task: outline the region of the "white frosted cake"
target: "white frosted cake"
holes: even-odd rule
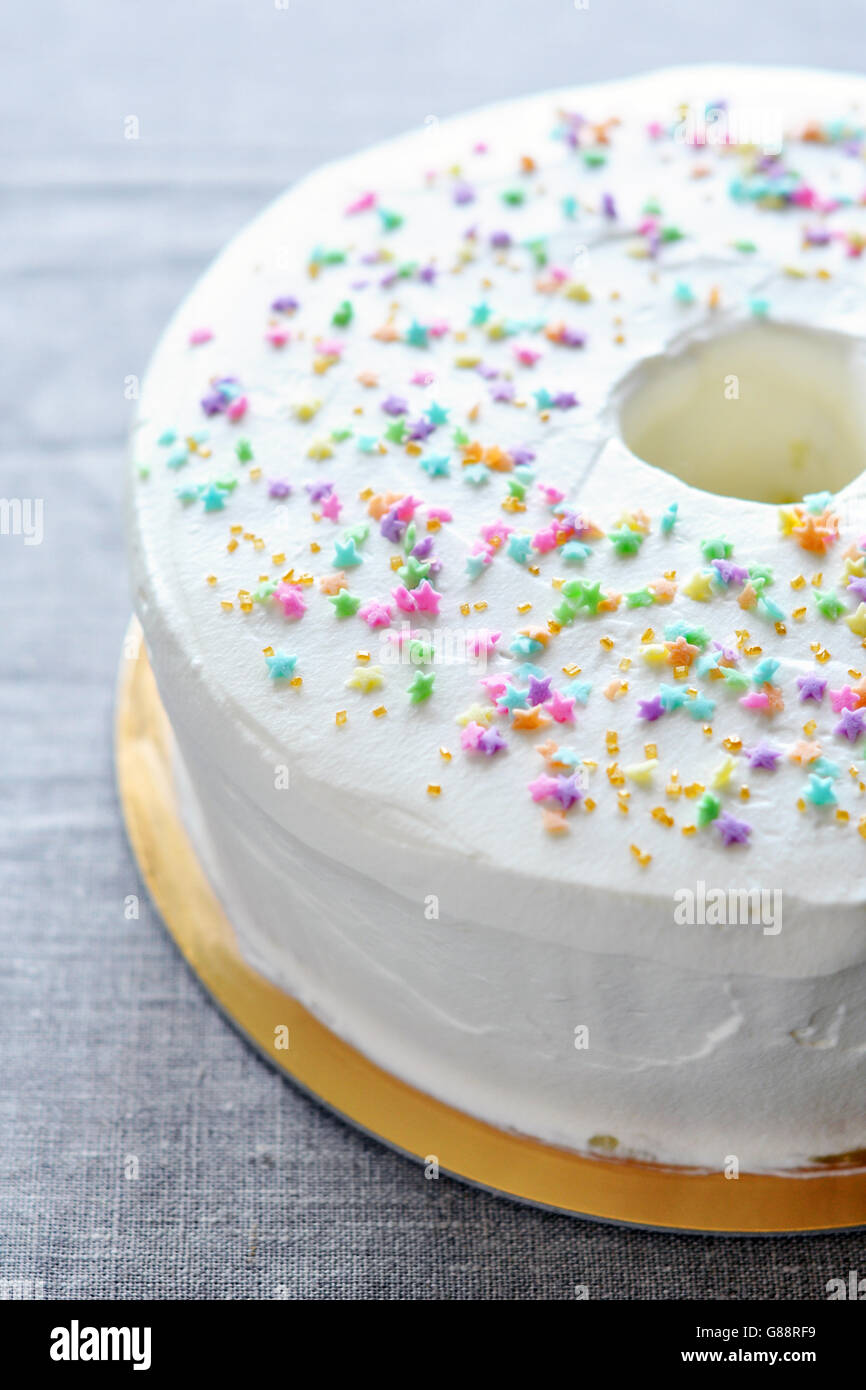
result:
[[[133,443],[129,525],[135,604],[175,740],[178,792],[193,842],[249,961],[372,1060],[424,1091],[489,1123],[571,1149],[710,1168],[783,1169],[837,1161],[866,1147],[866,255],[866,81],[805,71],[695,67],[518,101],[439,123],[315,173],[265,211],[215,262],[168,326],[145,383]]]

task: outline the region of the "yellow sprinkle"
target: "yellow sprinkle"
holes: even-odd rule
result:
[[[806,607],[801,607],[792,611],[792,618],[796,621],[802,621],[806,615],[807,611]]]
[[[804,724],[803,729],[804,734],[809,738],[814,733],[817,727],[817,722],[815,719],[811,719]]]
[[[836,820],[842,823],[847,823],[849,820],[849,814],[845,809],[838,808],[836,811]]]
[[[310,548],[311,552],[315,554],[319,553],[321,549],[320,545],[317,542],[313,541],[310,544]]]
[[[290,679],[289,684],[291,688],[299,688],[303,683],[303,678],[300,676],[296,676]]]
[[[486,601],[480,601],[473,605],[474,610],[478,612],[484,611],[487,609],[488,605]]]
[[[526,602],[518,605],[516,610],[519,614],[523,614],[531,610],[533,604]]]
[[[641,851],[639,847],[633,844],[630,847],[631,852],[641,866],[644,867],[648,866],[652,858],[651,854]]]
[[[625,776],[639,785],[650,785],[655,769],[658,765],[658,760],[653,757],[640,763],[630,764],[624,768]]]
[[[206,579],[207,584],[211,586],[216,585],[218,581],[217,576],[213,574],[209,574]]]
[[[782,621],[778,621],[774,624],[776,632],[779,636],[785,636],[787,630],[785,625]]]
[[[374,717],[379,718],[385,715],[387,711],[385,706],[377,706],[372,712]]]
[[[858,833],[866,840],[866,816],[861,816],[858,822]]]
[[[799,574],[790,581],[790,587],[795,590],[800,590],[805,586],[806,582],[805,577],[801,574]]]
[[[227,544],[227,550],[230,552],[234,552],[238,547],[238,541],[235,539],[231,539]]]
[[[440,755],[444,760],[449,761],[452,759],[452,755],[450,751],[444,746],[440,746],[439,751]]]
[[[344,708],[343,710],[338,710],[335,717],[337,726],[343,726],[347,721],[347,712]]]
[[[463,616],[469,616],[471,609],[469,604],[464,602],[460,606],[460,611]],[[400,563],[399,557],[397,557],[398,563],[398,568]],[[392,568],[394,567],[392,564]]]
[[[614,640],[608,636],[606,636],[599,639],[602,646],[607,650],[611,650],[615,646]]]
[[[641,638],[641,642],[645,644],[653,642],[655,635],[653,628],[649,627],[644,632]]]
[[[652,818],[669,828],[675,824],[674,819],[663,806],[657,806],[651,810]]]
[[[580,667],[572,664],[572,665],[562,667],[562,672],[571,679],[573,679],[582,672]]]
[[[231,601],[223,600],[221,602],[221,606],[224,610],[228,611],[233,609],[233,604]]]
[[[682,826],[682,835],[692,835],[696,833],[697,827],[693,825]]]
[[[657,758],[657,745],[653,742],[649,742],[644,745],[644,754],[647,759],[653,758]]]
[[[583,804],[587,812],[592,812],[596,807],[595,799],[587,797]],[[864,834],[864,838],[866,838],[866,831],[860,830]],[[864,823],[866,823],[866,818],[864,818]]]

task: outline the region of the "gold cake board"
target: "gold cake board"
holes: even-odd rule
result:
[[[718,1173],[574,1153],[490,1126],[419,1091],[377,1066],[315,1019],[299,1002],[263,978],[240,955],[232,928],[197,859],[179,814],[171,766],[171,734],[135,619],[127,634],[119,678],[116,723],[116,760],[119,790],[129,838],[145,883],[174,940],[203,985],[237,1028],[271,1063],[340,1116],[417,1161],[434,1157],[442,1171],[508,1197],[569,1213],[649,1227],[720,1233],[771,1233],[836,1229],[866,1224],[866,1154],[851,1155],[826,1166],[785,1175],[744,1173],[735,1181]],[[280,1051],[274,1043],[280,1029],[289,1029],[290,1049]]]

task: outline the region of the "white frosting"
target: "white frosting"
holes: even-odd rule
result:
[[[866,964],[862,746],[838,737],[831,701],[801,703],[795,678],[813,671],[840,690],[866,665],[860,635],[816,609],[813,574],[854,613],[843,583],[844,555],[865,530],[866,481],[855,473],[864,438],[859,348],[866,321],[865,264],[840,242],[803,248],[804,226],[866,234],[863,163],[838,145],[794,144],[783,156],[821,196],[856,200],[825,216],[806,209],[771,210],[729,196],[744,155],[647,137],[647,121],[673,122],[677,102],[777,112],[787,129],[847,118],[863,127],[866,82],[815,73],[699,68],[545,96],[469,114],[321,170],[272,206],[224,252],[167,329],[144,386],[133,461],[151,471],[131,489],[130,528],[136,606],[179,748],[180,786],[196,841],[249,959],[382,1065],[481,1118],[575,1148],[614,1135],[621,1151],[719,1167],[734,1153],[745,1167],[786,1166],[865,1145]],[[484,669],[459,661],[436,663],[433,696],[415,704],[405,694],[415,669],[388,661],[381,635],[356,617],[337,619],[319,585],[347,528],[369,522],[362,564],[345,572],[351,594],[391,603],[393,545],[368,514],[364,489],[419,497],[418,540],[431,506],[454,513],[433,535],[441,613],[405,619],[441,638],[481,626],[504,634]],[[593,686],[575,721],[521,734],[493,715],[508,748],[490,757],[462,750],[458,716],[489,698],[477,681],[521,666],[507,646],[521,627],[545,627],[562,597],[551,581],[581,577],[623,595],[677,571],[674,601],[575,618],[528,659],[566,686],[565,665]],[[636,713],[675,674],[642,659],[642,635],[681,620],[736,648],[743,672],[774,656],[785,708],[771,716],[744,709],[724,681],[692,676],[680,683],[717,702],[706,720],[678,711],[647,724]],[[497,521],[533,536],[552,520],[540,483],[609,532],[624,513],[646,512],[652,530],[632,557],[601,537],[582,566],[532,551],[534,573],[502,550],[476,579],[465,573],[480,528]],[[695,482],[778,501],[831,487],[841,538],[825,556],[781,536],[775,506],[699,490],[637,458],[618,436]],[[767,595],[785,611],[785,635],[729,592],[698,603],[683,588],[707,563],[699,543],[722,535],[734,544],[733,563],[773,567]],[[673,895],[696,885],[782,890],[783,927],[676,925]],[[747,767],[743,752],[719,797],[726,812],[752,827],[748,845],[726,846],[712,823],[691,833],[699,798],[668,795],[671,776],[709,788],[733,737],[783,750],[775,772]],[[586,785],[596,809],[570,808],[565,835],[549,834],[527,788],[546,768],[536,746],[550,739],[597,764]],[[509,473],[491,472],[484,486],[466,482],[454,426],[485,446],[534,451],[525,512],[502,510]],[[560,107],[600,121],[619,116],[601,169],[550,136]],[[451,413],[415,454],[385,438],[385,398],[403,397],[412,423],[436,401]],[[301,621],[290,622],[271,598],[242,612],[237,594],[290,571],[314,574]],[[806,739],[839,766],[833,807],[801,805],[809,769],[788,755]],[[209,379],[237,375],[250,405],[242,423],[201,414]],[[633,255],[649,199],[686,235],[643,260]],[[211,454],[169,470],[163,432],[205,429]],[[221,511],[177,500],[176,487],[238,477]],[[284,348],[265,340],[272,300],[291,293],[301,302]],[[304,482],[332,480],[343,507],[339,520],[313,520]],[[372,336],[389,317],[402,338],[413,321],[449,326],[421,348]],[[300,688],[269,679],[263,648],[296,654]],[[384,234],[376,210],[345,216],[346,206],[368,190],[405,221]],[[648,782],[609,783],[607,767],[641,765],[652,742],[660,759]],[[379,287],[388,268],[434,259],[440,271],[434,286],[410,277]],[[381,689],[346,688],[362,649],[383,672]],[[556,344],[530,326],[540,321],[585,333],[584,349]],[[315,245],[349,250],[347,263],[306,272]],[[531,393],[576,393],[578,408],[539,412]],[[336,364],[314,371],[318,339],[345,344]],[[549,265],[533,271],[524,242],[544,237]],[[428,476],[418,458],[450,456],[450,476]],[[286,503],[268,497],[271,477],[293,482]],[[725,399],[718,375],[740,377],[740,400]],[[233,525],[264,541],[226,549]],[[490,337],[489,324],[524,322],[516,336]],[[561,266],[567,276],[555,294],[536,288]],[[342,300],[354,308],[348,327],[329,326]],[[500,373],[493,381],[458,360],[477,358]],[[236,462],[237,438],[251,440],[254,462]],[[519,365],[514,346],[542,353],[534,367]],[[674,501],[679,520],[667,536],[659,522]],[[465,180],[475,202],[455,203],[452,187]],[[470,323],[472,305],[491,307],[488,325]],[[491,398],[510,379],[519,405]],[[509,231],[511,249],[490,248],[491,232]],[[213,340],[189,347],[189,332],[205,325]],[[363,263],[380,246],[394,255],[390,264]],[[321,404],[310,422],[294,409],[315,399]],[[501,193],[518,187],[525,202],[507,207]],[[621,700],[604,696],[615,680],[628,682]],[[359,436],[384,442],[365,454]]]

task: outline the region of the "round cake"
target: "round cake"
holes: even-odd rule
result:
[[[170,323],[143,386],[132,451],[129,523],[135,605],[176,745],[177,793],[189,833],[249,962],[371,1059],[418,1088],[493,1125],[577,1151],[712,1168],[789,1169],[837,1161],[866,1147],[866,243],[866,81],[799,70],[695,67],[520,100],[440,122],[316,172],[272,205],[219,256]]]

